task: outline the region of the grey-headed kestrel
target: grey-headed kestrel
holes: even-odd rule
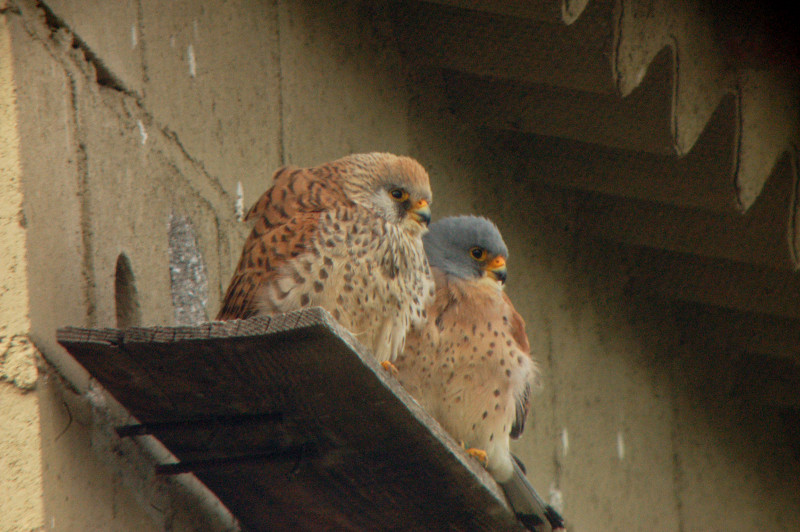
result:
[[[527,481],[521,464],[510,452],[510,438],[518,438],[523,430],[530,403],[531,384],[538,375],[538,368],[531,356],[524,322],[503,290],[506,274],[507,248],[497,227],[487,219],[473,216],[460,216],[441,220],[431,225],[423,241],[436,283],[435,301],[428,307],[428,322],[423,329],[409,334],[405,350],[396,363],[399,379],[411,394],[472,455],[482,461],[492,475],[503,487],[518,517],[532,529],[545,530],[559,526],[560,517],[544,503]]]
[[[255,220],[255,224],[245,244],[240,261],[228,288],[218,320],[243,319],[259,313],[280,313],[312,306],[324,307],[386,366],[402,351],[408,328],[422,326],[426,319],[426,306],[433,300],[434,283],[421,240],[430,220],[431,191],[427,172],[415,159],[384,153],[353,154],[313,168],[284,167],[275,173],[272,185],[248,212],[245,220]]]

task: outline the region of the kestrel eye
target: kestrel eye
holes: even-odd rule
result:
[[[400,202],[406,201],[410,195],[406,191],[400,188],[394,188],[389,191],[390,194],[395,201]]]
[[[475,260],[481,261],[486,259],[486,255],[487,255],[486,251],[482,248],[478,247],[475,247],[471,248],[470,253]]]

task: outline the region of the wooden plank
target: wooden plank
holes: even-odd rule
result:
[[[123,334],[71,328],[59,330],[58,341],[134,415],[182,461],[191,461],[195,473],[229,508],[249,530],[338,529],[365,530],[391,528],[410,530],[521,530],[497,484],[480,465],[467,455],[346,330],[337,324],[325,310],[314,308],[279,316],[177,328],[133,328]]]

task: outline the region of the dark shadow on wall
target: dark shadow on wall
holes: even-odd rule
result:
[[[118,256],[115,273],[115,297],[116,319],[117,328],[123,329],[129,327],[141,325],[141,313],[133,270],[129,258],[123,253]]]

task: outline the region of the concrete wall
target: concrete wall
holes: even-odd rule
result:
[[[563,191],[527,182],[524,164],[451,113],[437,74],[406,62],[392,41],[391,18],[383,4],[344,2],[132,2],[0,1],[0,208],[0,268],[5,283],[0,294],[1,337],[31,339],[44,358],[35,391],[26,391],[5,372],[0,383],[0,475],[2,492],[34,491],[0,513],[3,530],[228,530],[236,527],[232,517],[192,479],[155,479],[151,464],[167,455],[156,443],[119,441],[109,429],[127,416],[54,341],[59,326],[117,326],[119,322],[170,325],[176,322],[170,267],[170,223],[189,219],[189,246],[202,256],[201,282],[208,284],[195,299],[213,317],[248,229],[235,220],[239,189],[246,209],[268,185],[271,172],[283,163],[310,165],[353,152],[383,150],[413,155],[431,172],[435,217],[466,212],[486,214],[497,222],[511,250],[509,293],[527,322],[534,354],[543,368],[543,391],[536,397],[525,435],[514,447],[528,465],[532,484],[559,504],[574,530],[723,530],[784,529],[800,521],[797,461],[781,438],[777,419],[759,417],[747,404],[733,404],[713,386],[720,375],[718,345],[690,342],[667,306],[626,293],[630,258],[625,249],[587,238],[580,228],[576,203]],[[127,290],[115,291],[119,257],[125,255],[132,271]],[[23,366],[34,369],[36,354],[30,351]],[[120,306],[133,310],[120,318]]]
[[[0,280],[0,394],[0,495],[0,523],[4,529],[31,530],[43,524],[41,440],[39,434],[40,419],[36,394],[31,392],[37,378],[34,355],[26,334],[30,329],[26,269],[25,225],[21,216],[23,197],[21,187],[22,174],[15,88],[10,34],[4,17],[0,17]]]

